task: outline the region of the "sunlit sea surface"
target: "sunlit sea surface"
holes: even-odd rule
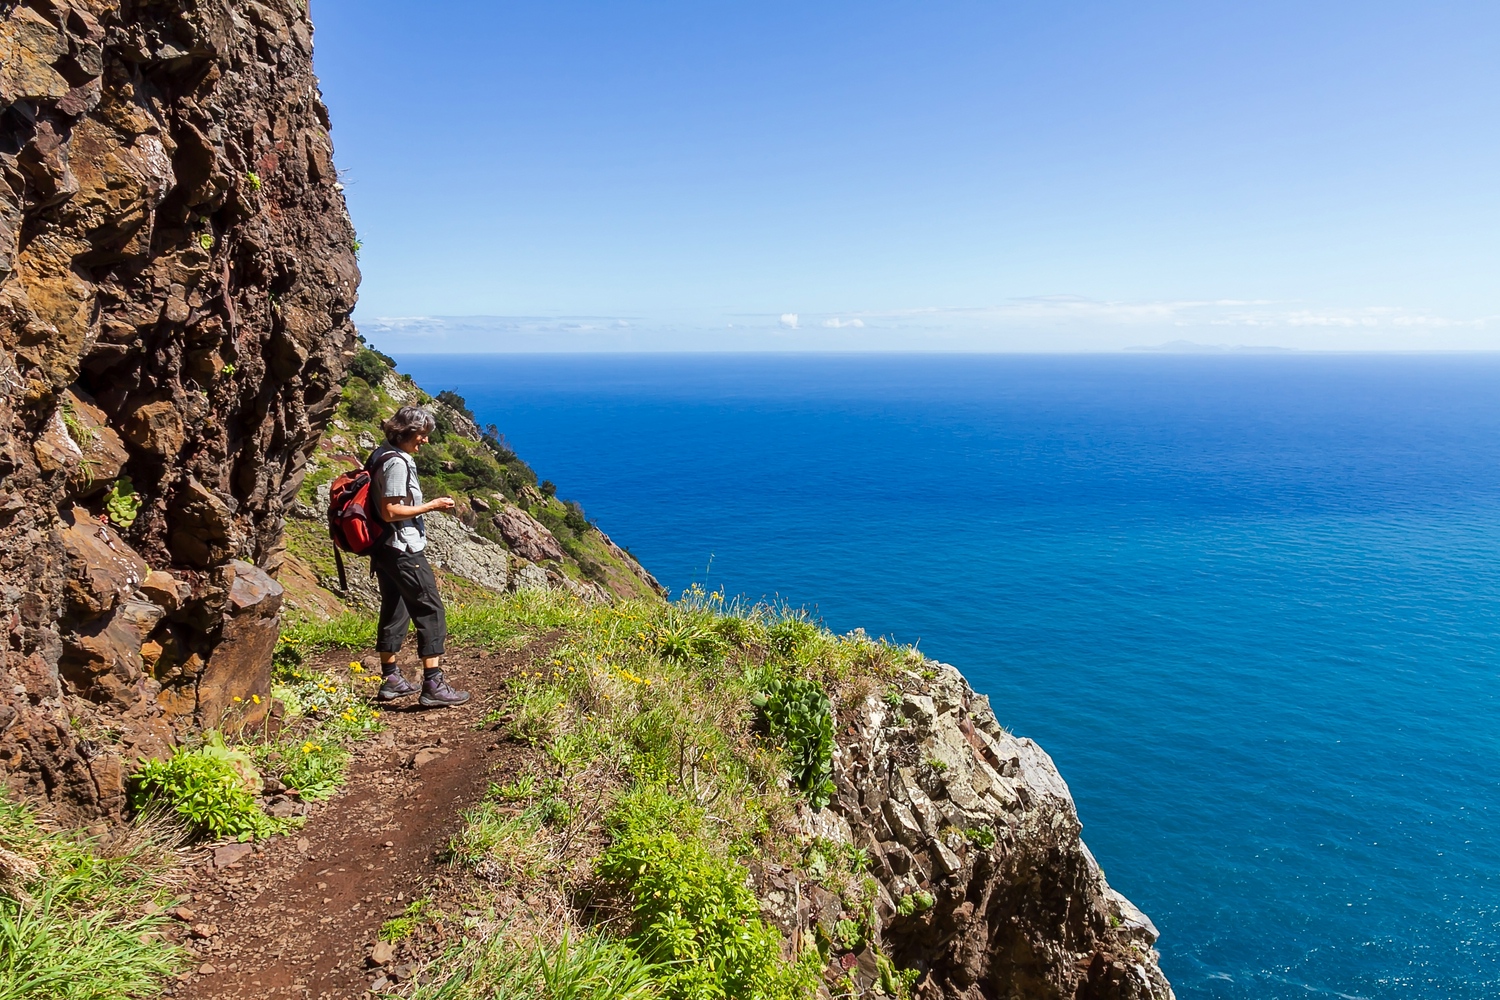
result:
[[[893,636],[961,667],[1012,730],[1034,737],[1052,754],[1075,794],[1088,842],[1113,882],[1156,920],[1165,969],[1183,998],[1496,998],[1500,983],[1500,358],[1481,356],[646,356],[406,356],[400,361],[428,390],[454,389],[521,454],[676,592],[692,582],[813,607],[832,628]]]

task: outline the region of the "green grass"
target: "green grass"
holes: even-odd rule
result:
[[[408,1000],[611,1000],[655,1000],[662,995],[652,968],[624,944],[596,934],[564,934],[554,943],[536,942],[528,946],[517,943],[501,933],[485,941],[471,941],[447,954],[436,966],[437,975],[407,994]]]
[[[485,641],[509,644],[550,632],[551,653],[508,680],[504,708],[486,721],[541,751],[531,769],[493,789],[452,842],[450,858],[510,893],[538,899],[602,899],[611,941],[647,962],[660,996],[674,1000],[777,999],[812,995],[829,948],[874,938],[870,911],[875,887],[862,852],[823,841],[804,843],[795,823],[799,801],[826,797],[834,705],[919,689],[922,658],[913,650],[870,639],[861,632],[836,637],[798,613],[760,605],[740,605],[696,587],[672,604],[643,600],[593,607],[560,594],[533,594],[460,610]],[[826,939],[787,960],[779,933],[762,922],[741,861],[752,856],[796,866],[846,900],[845,942]],[[469,983],[454,967],[481,953],[518,970],[529,961],[524,950],[490,941],[438,962],[432,971],[439,981]],[[562,926],[587,934],[593,908],[561,914]],[[911,984],[887,962],[882,978]]]
[[[376,641],[377,621],[372,615],[351,612],[329,620],[296,619],[283,624],[281,639],[282,649],[290,647],[302,657],[315,653],[337,648],[353,650],[373,649]]]
[[[415,900],[406,907],[401,916],[389,919],[382,924],[377,935],[380,940],[394,943],[409,937],[434,914],[435,908],[432,900],[424,897]]]
[[[26,807],[0,799],[0,890],[0,1000],[102,1000],[159,995],[161,979],[183,969],[185,953],[159,937],[167,918],[153,910],[174,901],[170,831],[159,823],[138,826],[109,848],[75,834],[44,832]]]

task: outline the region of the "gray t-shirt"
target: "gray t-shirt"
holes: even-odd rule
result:
[[[414,459],[410,454],[396,448],[385,448],[373,478],[374,494],[380,498],[397,498],[404,504],[417,507],[424,502]],[[425,525],[421,517],[390,522],[394,530],[385,543],[400,551],[420,552],[425,549]]]

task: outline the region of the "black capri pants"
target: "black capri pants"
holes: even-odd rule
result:
[[[397,653],[400,649],[413,621],[417,631],[419,657],[425,658],[444,655],[447,634],[445,610],[432,569],[425,553],[404,551],[382,544],[375,551],[372,557],[381,597],[376,651],[380,653]]]

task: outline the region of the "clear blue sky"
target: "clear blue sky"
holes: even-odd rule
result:
[[[363,243],[360,325],[386,349],[829,348],[1106,349],[1168,341],[1336,348],[1500,348],[1500,2],[1252,2],[615,3],[313,0],[317,61],[351,209]]]

